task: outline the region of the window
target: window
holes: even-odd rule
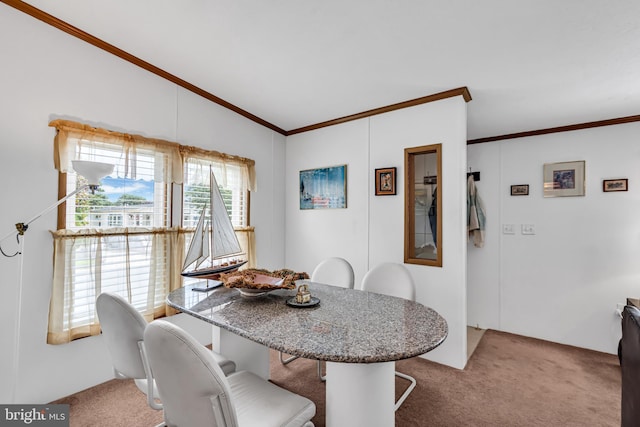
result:
[[[212,168],[216,176],[223,176],[222,168],[226,169],[226,182],[219,182],[222,196],[234,227],[247,227],[247,193],[243,190],[247,185],[244,179],[241,168],[237,165],[227,165],[195,158],[190,158],[185,161],[185,172],[183,192],[183,226],[188,227],[195,227],[204,206],[209,201],[209,168]]]
[[[88,191],[80,193],[66,202],[66,210],[64,228],[71,230],[91,228],[126,227],[142,225],[138,219],[140,215],[147,215],[150,220],[144,227],[169,227],[169,188],[167,184],[167,166],[170,152],[159,153],[152,149],[137,149],[133,159],[127,158],[123,152],[123,144],[117,141],[106,143],[83,139],[71,140],[69,150],[73,150],[70,155],[73,159],[91,160],[114,164],[114,172],[102,180],[102,184],[94,194]],[[67,171],[66,193],[70,193],[87,182],[72,169]],[[107,218],[106,222],[102,221],[103,216]]]
[[[85,184],[83,177],[76,175],[70,165],[74,159],[99,161],[114,164],[114,172],[103,180],[95,194],[80,192],[59,208],[58,231],[54,233],[54,283],[50,312],[48,342],[56,344],[99,333],[94,302],[100,292],[115,292],[129,300],[148,320],[173,313],[165,304],[167,293],[183,285],[180,273],[185,250],[201,211],[203,193],[208,194],[208,174],[211,167],[218,178],[228,211],[253,265],[253,231],[248,225],[248,189],[253,187],[253,161],[173,143],[102,130],[67,121],[54,121],[50,125],[56,127],[56,166],[61,173],[61,182],[68,194]]]

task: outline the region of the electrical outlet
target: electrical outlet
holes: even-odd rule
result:
[[[503,234],[515,234],[515,228],[514,224],[503,224]]]
[[[536,234],[535,229],[535,225],[533,224],[522,224],[521,229],[522,234],[525,235],[534,235]]]

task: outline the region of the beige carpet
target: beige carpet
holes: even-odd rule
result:
[[[616,356],[551,343],[515,335],[487,330],[463,371],[415,358],[398,362],[397,370],[415,376],[418,386],[396,413],[396,426],[620,426],[620,371]],[[318,426],[324,426],[324,387],[316,380],[314,361],[300,359],[284,367],[272,356],[272,381],[311,398],[318,405],[318,413],[313,421]],[[396,383],[396,396],[402,392],[407,383],[398,379]]]
[[[620,426],[620,371],[616,356],[489,330],[483,335],[465,370],[457,370],[418,358],[397,362],[397,369],[414,376],[418,382],[417,387],[396,414],[396,426]],[[70,417],[72,426],[154,426],[162,421],[161,414],[148,408],[144,397],[131,381],[114,380],[56,402],[71,404]],[[315,400],[318,410],[314,422],[317,427],[324,426],[324,384],[317,380],[315,360],[299,359],[284,367],[278,362],[277,353],[272,352],[272,381],[284,387]],[[402,392],[405,382],[398,379],[397,394]]]
[[[112,380],[107,382],[51,403],[70,404],[70,427],[130,427],[155,426],[163,422],[162,412],[151,409],[146,402],[146,397],[136,386],[132,380]]]

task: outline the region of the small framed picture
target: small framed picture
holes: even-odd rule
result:
[[[522,185],[511,185],[511,196],[525,196],[529,195],[529,186],[528,184],[524,184]]]
[[[572,162],[565,162],[544,164],[543,174],[544,178],[544,197],[585,196],[585,161],[574,161]]]
[[[383,168],[375,169],[375,196],[388,195],[396,195],[396,167],[390,167],[388,168]]]
[[[628,191],[628,179],[611,179],[609,180],[603,180],[603,192],[611,192],[624,191]]]

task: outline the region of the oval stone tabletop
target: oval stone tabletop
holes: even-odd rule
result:
[[[297,308],[287,305],[286,301],[295,296],[296,291],[278,290],[258,296],[242,296],[238,290],[220,287],[206,293],[193,291],[193,284],[171,292],[166,301],[169,306],[268,347],[288,354],[312,359],[348,363],[371,363],[401,360],[426,353],[440,345],[447,336],[448,328],[445,319],[432,309],[416,302],[374,293],[298,280],[297,284],[307,283],[312,296],[319,299],[320,303],[312,307]]]

